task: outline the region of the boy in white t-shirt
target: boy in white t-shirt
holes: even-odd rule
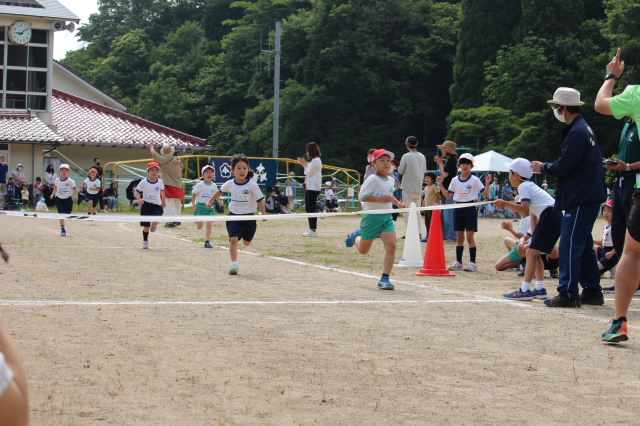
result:
[[[215,170],[213,166],[209,165],[205,165],[201,171],[202,180],[195,185],[192,190],[192,199],[194,215],[199,216],[213,216],[217,214],[214,206],[207,208],[207,203],[212,196],[218,191],[217,185],[212,181],[215,177]],[[212,229],[212,221],[206,221],[206,239],[204,245],[205,248],[212,248],[210,241]],[[203,226],[203,222],[196,222],[197,229],[200,230]]]
[[[326,189],[325,190],[325,204],[323,208],[324,212],[338,212],[338,204],[336,198],[335,193],[332,188],[332,181],[327,181],[325,184]]]
[[[547,299],[547,293],[544,283],[544,265],[540,255],[544,253],[551,254],[560,236],[563,215],[561,211],[554,209],[555,200],[545,191],[529,180],[533,174],[531,163],[523,158],[517,158],[506,165],[509,169],[509,179],[513,187],[517,187],[520,197],[520,204],[513,203],[502,200],[495,200],[495,205],[501,208],[506,207],[522,215],[530,214],[531,218],[531,239],[526,254],[526,262],[524,278],[519,289],[503,295],[506,299],[528,301],[535,299]],[[531,280],[536,277],[535,289],[532,289]]]
[[[159,178],[160,172],[160,165],[156,162],[150,162],[147,166],[148,177],[140,182],[135,189],[134,194],[140,208],[141,216],[162,216],[166,205],[164,182]],[[148,237],[150,232],[155,232],[159,222],[139,222],[143,229],[143,249],[149,249],[149,244]]]
[[[355,245],[360,254],[368,253],[375,239],[379,237],[384,242],[385,254],[382,276],[378,283],[378,288],[384,290],[393,290],[394,286],[389,279],[395,258],[396,242],[396,229],[390,212],[383,214],[365,214],[360,224],[360,228],[347,236],[345,243],[348,248]],[[389,171],[393,168],[392,162],[394,154],[384,149],[378,149],[371,154],[371,161],[377,172],[369,176],[362,185],[359,197],[365,204],[365,210],[389,210],[394,205],[406,209],[406,205],[399,201],[393,194],[395,190],[395,179],[389,176]]]
[[[99,202],[99,194],[101,190],[101,182],[98,178],[98,170],[95,168],[91,168],[89,171],[89,177],[85,179],[80,189],[83,190],[86,188],[87,199],[88,205],[88,214],[93,215],[97,214],[97,206]]]
[[[611,233],[612,217],[612,200],[609,200],[603,204],[603,217],[607,223],[603,230],[602,240],[594,241],[594,250],[596,253],[598,260],[598,264],[601,276],[605,272],[610,270],[616,266],[620,257],[615,250]],[[607,288],[607,292],[610,293],[614,292],[615,290],[611,288]]]
[[[458,208],[454,209],[454,229],[457,233],[456,262],[449,267],[450,270],[457,271],[463,270],[473,272],[478,270],[476,263],[476,246],[474,235],[478,228],[477,208],[473,206]],[[486,178],[486,186],[475,176],[471,175],[471,169],[473,168],[474,158],[471,154],[467,153],[461,155],[458,161],[458,166],[461,170],[461,174],[453,178],[447,190],[442,193],[448,199],[453,198],[456,204],[473,203],[478,201],[480,193],[486,198],[489,194],[492,175],[488,174]],[[469,247],[470,257],[470,263],[465,266],[462,263],[464,249],[465,235]],[[442,186],[442,175],[438,179],[439,186]]]
[[[60,177],[57,177],[54,183],[54,189],[50,197],[51,199],[55,198],[55,202],[58,212],[68,214],[72,212],[73,204],[78,198],[78,191],[75,182],[69,178],[70,168],[68,164],[61,164],[59,168]],[[66,234],[64,219],[60,219],[60,223],[61,231],[60,235],[64,237]]]

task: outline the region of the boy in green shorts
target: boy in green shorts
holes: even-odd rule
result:
[[[206,216],[215,215],[216,213],[215,207],[207,208],[207,203],[209,200],[218,190],[217,186],[213,181],[215,174],[215,169],[210,165],[205,165],[200,172],[204,180],[197,183],[192,190],[192,199],[194,215],[199,216]],[[204,245],[205,248],[212,248],[210,241],[212,229],[212,221],[206,221],[206,239]],[[198,230],[202,229],[203,222],[195,222]]]
[[[360,228],[347,236],[345,243],[348,248],[355,245],[360,254],[367,254],[372,246],[374,240],[379,237],[383,242],[385,250],[385,255],[382,276],[378,283],[378,288],[384,290],[393,290],[394,286],[389,279],[395,258],[396,242],[396,229],[390,212],[382,214],[365,214],[360,224]],[[396,199],[393,195],[394,189],[394,179],[388,175],[393,166],[394,154],[384,149],[378,149],[371,154],[371,163],[375,167],[376,173],[367,177],[360,190],[359,199],[365,203],[365,210],[390,210],[394,204],[401,208],[406,208],[405,204]]]

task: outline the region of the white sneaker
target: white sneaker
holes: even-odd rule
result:
[[[470,263],[465,266],[464,266],[463,270],[465,271],[476,272],[478,271],[478,267],[477,266],[474,262],[470,262]]]
[[[463,270],[463,266],[462,263],[456,261],[456,262],[449,266],[448,269],[454,271],[459,271]]]
[[[237,275],[239,270],[239,266],[238,262],[232,262],[231,266],[229,270],[229,274],[232,275]]]
[[[308,237],[317,237],[318,235],[317,231],[309,230],[301,235]]]

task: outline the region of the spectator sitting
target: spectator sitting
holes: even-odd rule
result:
[[[612,200],[609,200],[603,204],[603,216],[607,223],[603,231],[603,235],[602,240],[598,240],[594,241],[594,250],[598,258],[598,264],[601,275],[615,267],[619,260],[619,256],[614,247],[611,233],[612,219]]]
[[[333,190],[331,189],[332,185],[332,181],[327,181],[325,184],[326,189],[325,190],[325,203],[323,207],[323,212],[338,212],[338,204],[337,199]]]
[[[118,182],[114,182],[104,191],[103,198],[107,203],[107,212],[115,212],[117,204],[118,196]]]
[[[281,190],[280,190],[279,194],[276,196],[275,200],[280,209],[280,213],[286,214],[290,214],[292,213],[288,206],[288,198],[285,194],[285,191]]]
[[[279,209],[277,205],[276,196],[276,190],[272,189],[270,196],[266,199],[265,205],[267,213],[273,213],[271,214],[279,213]]]

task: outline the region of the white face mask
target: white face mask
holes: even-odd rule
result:
[[[371,163],[371,157],[369,156],[367,156],[367,163]]]
[[[558,121],[559,121],[564,124],[566,124],[564,117],[564,114],[559,111],[559,109],[553,109],[554,115]]]

